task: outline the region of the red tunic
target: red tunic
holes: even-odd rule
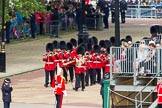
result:
[[[84,65],[86,65],[86,69],[90,69],[93,68],[92,53],[89,53],[89,54],[85,56],[86,60],[86,64]]]
[[[61,52],[58,52],[57,57],[57,64],[58,62],[60,67],[64,67],[64,65],[62,64],[64,64],[66,60],[65,56],[66,58],[66,52],[65,51],[63,52],[59,51]]]
[[[63,94],[63,92],[65,89],[65,78],[63,76],[59,75],[60,76],[55,76],[52,82],[52,85],[51,86],[54,90],[54,94],[59,94],[59,95]]]
[[[92,58],[93,62],[93,69],[101,69],[102,67],[102,62],[101,62],[103,58],[102,57],[100,54],[93,54]]]
[[[53,55],[52,52],[47,52],[43,58],[43,61],[45,61],[44,70],[51,71],[55,70],[55,66],[56,68],[54,61],[56,59]]]
[[[105,72],[110,72],[110,57],[108,55],[105,60]],[[114,64],[115,60],[116,59],[112,58],[112,64]],[[114,72],[114,65],[112,65],[112,72]]]
[[[162,104],[162,84],[158,84],[157,87],[157,94],[158,100],[158,104]]]
[[[86,71],[85,62],[82,57],[78,57],[74,60],[76,61],[75,73],[78,74],[83,73],[84,75]]]

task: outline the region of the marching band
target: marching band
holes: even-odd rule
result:
[[[43,56],[43,61],[45,61],[45,67],[44,67],[46,75],[45,80],[45,87],[47,87],[49,83],[47,73],[49,73],[50,77],[53,78],[57,71],[57,63],[63,70],[63,75],[66,81],[66,84],[69,80],[69,82],[73,82],[74,80],[74,75],[75,77],[75,86],[72,90],[78,91],[81,85],[81,90],[84,91],[85,87],[86,86],[93,85],[97,83],[100,83],[102,75],[105,73],[109,73],[110,71],[110,59],[109,55],[110,52],[111,42],[107,40],[101,40],[99,43],[97,38],[95,37],[91,37],[93,38],[89,38],[88,43],[79,43],[77,46],[78,41],[76,39],[72,38],[69,42],[61,41],[60,42],[56,41],[56,40],[51,43],[46,44],[46,53],[44,57]],[[68,81],[68,75],[70,75],[69,79]],[[90,80],[90,85],[89,83]]]

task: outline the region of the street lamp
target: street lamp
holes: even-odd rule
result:
[[[1,37],[1,46],[0,59],[0,72],[6,72],[6,59],[5,46],[4,32],[5,23],[4,25],[5,20],[4,22],[5,18],[4,20],[5,12],[5,0],[2,0],[2,24]]]
[[[81,20],[82,20],[81,23],[81,29],[79,31],[78,36],[78,40],[80,39],[84,39],[83,40],[85,44],[88,40],[88,37],[89,35],[87,31],[86,21],[84,20],[86,20],[85,11],[85,0],[82,0],[82,7]]]
[[[120,29],[119,16],[119,0],[115,0],[115,44],[116,46],[120,46]]]

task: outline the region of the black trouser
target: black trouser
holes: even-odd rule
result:
[[[55,93],[57,103],[56,104],[56,108],[61,108],[62,104],[63,96],[63,94],[58,94],[60,95],[56,94]]]
[[[158,107],[156,108],[162,108],[162,104],[158,104]]]
[[[85,75],[82,73],[78,74],[75,74],[76,79],[75,86],[76,90],[77,89],[80,87],[80,83],[81,81],[81,85],[82,89],[85,89],[85,77],[84,79]]]
[[[100,83],[101,79],[101,69],[93,69],[93,79],[94,85],[97,81],[97,83]],[[96,81],[96,76],[97,76],[97,80]]]
[[[54,77],[54,70],[50,71],[47,71],[46,69],[45,74],[45,84],[48,85],[49,83],[49,76],[50,78],[50,84],[52,84],[52,81]]]
[[[94,84],[94,80],[93,73],[94,75],[93,69],[91,69],[87,70],[89,71],[90,79],[90,84],[93,85]]]
[[[35,32],[36,26],[37,25],[33,24],[31,26],[31,36],[34,40],[35,36]]]
[[[121,19],[122,23],[125,23],[125,12],[121,12]]]
[[[76,79],[75,83],[75,87],[77,90],[80,86],[80,74],[75,74],[75,79]]]
[[[82,72],[80,75],[81,80],[81,84],[82,90],[85,89],[85,76]]]
[[[108,21],[108,17],[104,17],[103,20],[105,27],[105,28],[109,28]]]
[[[89,75],[90,77],[89,70],[90,70],[89,68],[86,72],[85,81],[87,86],[88,84],[89,86]]]
[[[66,83],[68,81],[67,77],[68,75],[67,74],[67,70],[64,66],[62,69],[63,69],[63,76],[65,77]]]
[[[40,27],[39,32],[40,35],[43,35],[43,23],[42,22],[38,23],[40,24],[39,27]]]
[[[115,12],[111,12],[111,18],[112,16],[111,22],[114,23],[115,21]]]
[[[74,76],[74,70],[73,69],[75,68],[71,67],[68,67],[69,72],[70,76],[70,81],[73,82]]]
[[[4,102],[4,108],[10,108],[10,102]]]
[[[101,79],[101,69],[96,69],[97,75],[97,83],[100,83]]]

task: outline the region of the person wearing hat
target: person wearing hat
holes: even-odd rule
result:
[[[85,58],[83,56],[85,52],[85,48],[82,46],[78,46],[77,51],[77,57],[75,59],[76,66],[75,67],[75,79],[76,77],[75,84],[75,88],[74,86],[73,90],[78,91],[78,90],[80,87],[81,86],[83,92],[85,88],[85,77],[86,71],[85,62]]]
[[[54,60],[56,60],[56,58],[53,52],[53,44],[51,43],[47,43],[46,48],[46,53],[47,54],[43,55],[43,59],[42,59],[45,63],[44,67],[45,73],[45,82],[44,87],[48,87],[49,81],[49,76],[50,78],[50,85],[55,74],[56,64],[55,66]]]
[[[101,87],[100,90],[100,94],[102,97],[102,106],[104,106],[104,81],[108,79],[109,79],[109,73],[105,73],[104,76],[103,80],[102,78],[100,82]]]
[[[64,77],[63,76],[63,69],[59,67],[58,63],[57,66],[57,75],[53,78],[51,87],[52,87],[54,93],[56,98],[57,104],[56,103],[56,108],[62,108],[63,95],[66,96],[67,96],[67,94],[66,90],[65,85],[66,82]]]
[[[4,108],[10,108],[11,98],[11,93],[13,89],[10,83],[11,83],[11,82],[10,78],[6,78],[3,83],[2,86],[1,91],[2,89],[2,97],[4,105]]]

